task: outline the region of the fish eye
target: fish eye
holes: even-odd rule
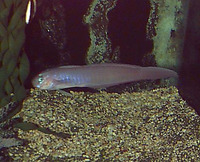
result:
[[[44,79],[42,75],[39,75],[38,81],[40,85],[44,80]]]

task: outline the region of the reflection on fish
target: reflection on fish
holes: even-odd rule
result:
[[[49,69],[37,75],[32,81],[33,86],[41,89],[54,90],[75,87],[82,87],[99,88],[103,88],[129,82],[143,80],[151,80],[172,77],[178,77],[176,72],[168,69],[157,67],[143,67],[131,65],[121,64],[106,63],[104,64],[97,64],[78,66],[63,66],[55,68]]]

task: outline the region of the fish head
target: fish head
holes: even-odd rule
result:
[[[32,83],[33,86],[38,88],[41,89],[53,90],[55,86],[54,83],[53,79],[49,76],[47,75],[45,75],[41,73],[42,74],[39,74],[33,78]]]

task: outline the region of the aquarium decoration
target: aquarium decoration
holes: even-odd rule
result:
[[[54,0],[50,1],[46,0],[43,0],[42,3],[44,5],[40,5],[38,8],[38,11],[40,16],[38,16],[39,18],[39,24],[41,29],[42,37],[43,37],[49,41],[56,49],[59,55],[58,56],[59,63],[60,65],[69,64],[71,58],[67,48],[67,42],[66,21],[67,17],[66,16],[66,12],[64,6],[62,5],[60,0]]]
[[[25,50],[28,55],[31,67],[30,80],[38,74],[35,80],[37,84],[33,84],[36,88],[25,86],[30,93],[23,102],[23,107],[11,120],[5,120],[22,105],[22,99],[25,94],[24,81],[28,73],[28,62],[23,49],[24,35],[24,24],[22,23],[19,29],[15,31],[17,26],[25,16],[19,16],[18,7],[27,1],[17,0],[9,1],[5,0],[0,2],[0,44],[1,48],[0,63],[0,98],[1,106],[0,125],[0,161],[21,161],[25,160],[34,161],[154,161],[172,161],[198,161],[200,149],[199,144],[199,130],[200,118],[196,113],[186,102],[183,97],[190,105],[194,104],[199,109],[199,61],[199,33],[198,17],[199,6],[198,2],[193,1],[188,5],[189,0],[167,0],[163,1],[151,0],[146,1],[136,0],[75,0],[31,0],[34,4],[38,3],[32,21],[28,21],[26,33]],[[95,81],[100,81],[106,75],[98,75],[95,66],[103,66],[112,64],[116,64],[114,68],[104,70],[110,78],[118,66],[132,66],[138,70],[157,69],[163,74],[159,69],[167,68],[176,77],[180,77],[178,90],[175,86],[166,86],[160,87],[160,79],[154,82],[158,86],[154,88],[152,81],[149,87],[147,81],[129,83],[127,87],[122,90],[122,86],[115,87],[109,91],[102,89],[93,93],[89,91],[74,89],[70,87],[60,87],[70,81],[79,83],[81,79],[74,77],[69,78],[61,69],[68,68],[72,70],[83,70],[83,67],[95,67],[95,71],[79,71],[80,74],[96,75],[101,76]],[[115,80],[119,80],[129,76],[130,71],[118,71],[114,73],[125,75],[111,80],[113,86]],[[51,78],[59,84],[55,89],[48,90],[42,85],[52,85]],[[144,79],[149,79],[157,73],[147,71]],[[191,7],[190,17],[187,24],[187,7]],[[87,85],[82,86],[97,88],[94,84]],[[13,21],[19,21],[14,25],[8,24]],[[185,47],[182,43],[185,35]],[[187,30],[195,31],[187,34]],[[59,88],[69,88],[64,91]],[[20,41],[14,42],[17,37]],[[183,56],[180,54],[183,48]],[[21,87],[23,91],[18,92]],[[139,92],[135,92],[137,88]]]
[[[147,38],[153,40],[153,49],[151,53],[155,56],[155,60],[157,64],[157,66],[162,67],[176,69],[180,66],[181,52],[182,54],[184,36],[185,28],[186,15],[185,14],[187,8],[183,7],[187,2],[185,2],[178,0],[170,0],[162,1],[150,0],[151,9],[146,28],[147,28]]]
[[[87,52],[86,57],[86,63],[89,64],[98,63],[113,62],[117,62],[119,59],[119,47],[116,47],[113,51],[112,47],[112,44],[109,38],[108,33],[108,23],[109,25],[108,12],[111,10],[116,6],[117,2],[117,0],[109,0],[111,1],[103,0],[94,0],[90,5],[88,10],[86,14],[85,14],[83,18],[83,22],[87,25],[89,32],[88,30],[90,37],[90,45]]]
[[[25,39],[25,15],[26,7],[28,0],[2,0],[0,3],[0,108],[12,102],[21,102],[26,95],[26,91],[23,84],[28,75],[29,71],[29,63],[25,52],[23,48],[24,43]]]

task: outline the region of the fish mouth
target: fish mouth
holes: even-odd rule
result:
[[[34,77],[32,80],[32,83],[33,87],[40,88],[41,87],[38,81],[38,77]]]

